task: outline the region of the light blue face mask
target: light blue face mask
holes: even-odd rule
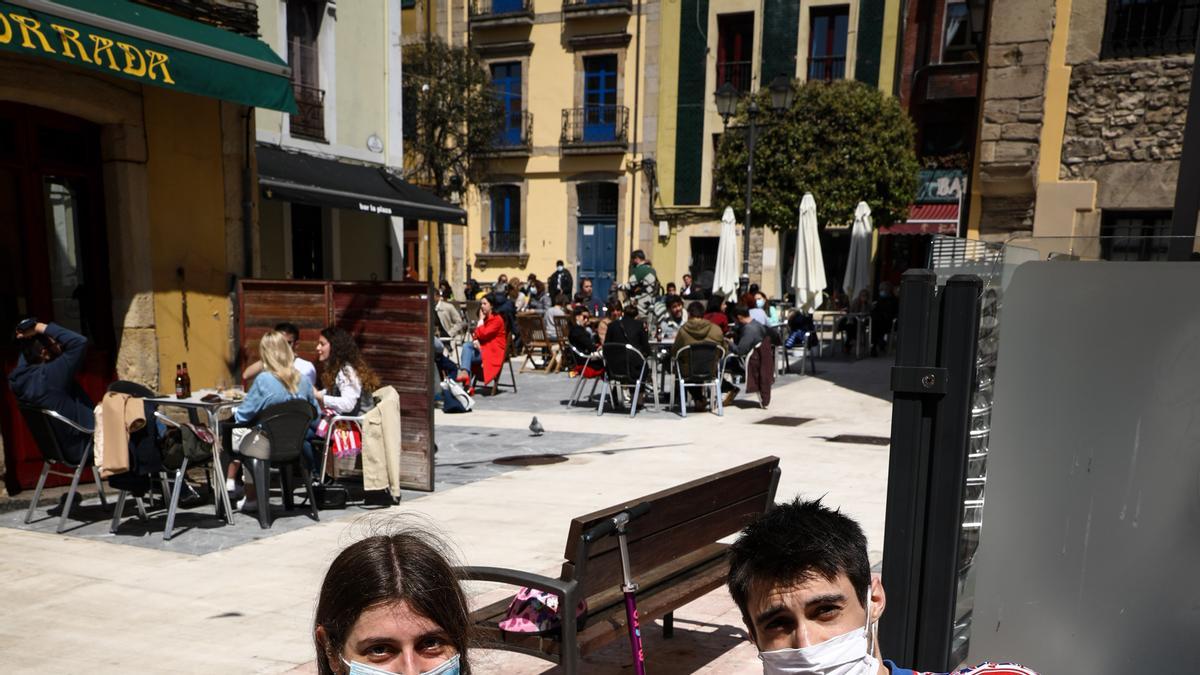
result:
[[[756,300],[756,307],[760,309],[764,308],[766,303],[765,299],[759,298],[757,299]]]
[[[342,661],[349,667],[349,675],[397,675],[389,671],[356,661],[346,661],[343,657]],[[460,675],[460,654],[455,655],[432,670],[425,671],[419,675]]]

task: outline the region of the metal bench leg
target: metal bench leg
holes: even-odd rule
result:
[[[110,533],[115,534],[119,528],[121,518],[123,514],[123,510],[128,493],[124,490],[120,490],[119,493],[116,505],[115,505],[113,517],[110,528]]]
[[[674,634],[673,616],[673,612],[669,612],[663,616],[663,638],[668,639],[672,638]]]
[[[184,457],[179,468],[176,472],[175,482],[169,498],[167,519],[165,524],[164,535],[164,541],[169,541],[173,535],[174,522],[178,507],[179,500],[182,489],[182,485],[187,468],[188,460]],[[214,485],[214,489],[221,489],[223,486],[218,487]]]
[[[82,473],[86,466],[83,462],[76,469],[72,477],[72,481],[63,508],[56,531],[56,533],[61,533],[63,530],[77,491],[79,481]]]
[[[51,469],[51,463],[44,461],[43,469],[36,486],[34,494],[32,498],[30,506],[25,518],[24,523],[28,525],[31,521],[36,508],[48,474]]]

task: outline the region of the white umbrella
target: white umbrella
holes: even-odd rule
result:
[[[856,207],[851,236],[847,266],[844,278],[843,286],[848,298],[853,299],[860,290],[869,288],[870,281],[871,235],[872,228],[871,213],[869,206],[864,202],[859,202]]]
[[[794,289],[797,305],[807,312],[811,312],[819,305],[826,286],[826,276],[818,233],[816,209],[816,203],[810,192],[803,196],[800,206],[795,261],[792,272],[790,286]]]
[[[732,207],[727,207],[723,214],[713,285],[713,295],[725,297],[729,302],[733,300],[738,286],[739,276],[738,243],[736,233],[735,217]]]

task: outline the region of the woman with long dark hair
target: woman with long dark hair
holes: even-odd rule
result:
[[[314,638],[320,675],[356,675],[360,673],[401,673],[407,675],[469,675],[471,670],[467,655],[471,630],[467,601],[449,561],[441,551],[446,547],[426,532],[407,530],[395,534],[369,537],[346,548],[331,564],[322,583],[314,623]]]
[[[348,332],[338,326],[329,326],[321,331],[317,344],[317,355],[321,366],[320,379],[321,389],[316,392],[316,397],[321,406],[343,414],[355,414],[359,412],[362,392],[373,392],[380,387],[380,380],[363,358],[355,342]]]

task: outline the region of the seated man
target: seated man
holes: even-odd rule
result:
[[[659,335],[661,340],[670,341],[675,339],[676,334],[685,321],[683,300],[677,295],[668,295],[664,297],[663,304],[666,312],[657,320],[656,331]]]
[[[730,567],[728,588],[741,613],[750,638],[757,646],[765,675],[789,673],[842,673],[846,675],[917,675],[882,658],[876,640],[877,623],[885,608],[886,598],[881,582],[870,573],[866,539],[858,523],[816,501],[796,501],[778,505],[746,528],[729,550]],[[1014,665],[988,664],[958,672],[973,675],[1033,675],[1033,671]]]
[[[54,323],[49,324],[37,322],[32,326],[15,332],[19,356],[17,366],[9,375],[9,386],[14,396],[20,404],[54,411],[86,428],[95,428],[94,404],[76,380],[75,375],[81,366],[87,349],[87,338]],[[67,460],[78,462],[87,448],[86,437],[79,435],[79,442],[63,448]]]
[[[274,330],[283,334],[289,346],[295,354],[300,335],[300,330],[295,324],[288,322],[282,322],[274,325]],[[305,377],[314,388],[317,384],[317,373],[313,363],[296,354],[293,365],[300,374]],[[264,368],[263,361],[260,359],[245,368],[242,376],[248,386]]]
[[[639,313],[636,305],[631,303],[625,308],[620,319],[610,324],[605,338],[605,344],[628,344],[633,346],[644,356],[649,356],[650,352],[649,337],[644,323],[639,317]]]
[[[693,301],[687,307],[687,320],[677,331],[672,348],[673,355],[682,347],[699,343],[724,344],[724,338],[720,328],[710,321],[703,318],[705,307],[700,301]]]
[[[742,360],[749,355],[756,346],[768,338],[767,327],[751,318],[749,311],[745,306],[737,305],[732,311],[737,324],[736,333],[736,340],[732,347],[731,353],[727,358],[724,371],[731,376],[746,376]],[[730,405],[740,389],[731,383],[725,389],[725,404]]]

